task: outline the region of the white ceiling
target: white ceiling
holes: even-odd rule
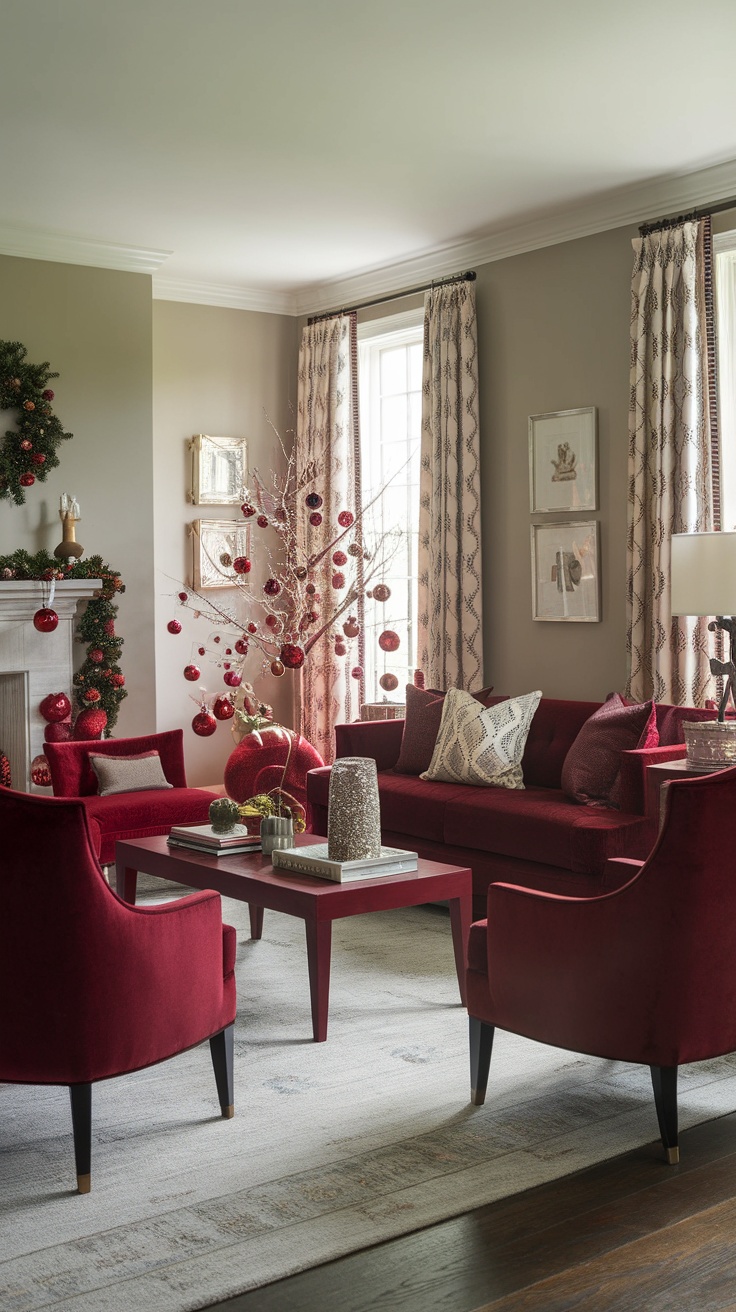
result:
[[[736,193],[736,2],[715,0],[699,10],[690,0],[376,0],[362,4],[319,0],[4,0],[0,31],[0,251],[154,272],[155,295],[294,312],[329,306],[378,287],[391,289],[471,263]]]

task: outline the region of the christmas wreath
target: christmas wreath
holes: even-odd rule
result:
[[[8,556],[0,556],[0,579],[34,580],[48,582],[54,579],[102,579],[102,586],[89,601],[76,629],[76,639],[87,645],[86,659],[73,679],[78,710],[103,709],[107,716],[107,730],[112,729],[118,717],[120,703],[127,695],[124,676],[118,664],[124,640],[115,633],[115,618],[119,609],[113,602],[114,595],[126,591],[120,575],[103,562],[99,555],[64,565],[56,558],[43,551],[32,556],[26,551],[20,550]]]
[[[9,499],[21,506],[25,501],[25,489],[33,485],[36,480],[45,481],[49,469],[58,466],[57,448],[61,441],[71,438],[73,434],[65,432],[59,419],[54,415],[50,404],[55,394],[47,385],[50,379],[58,377],[58,373],[50,371],[48,361],[34,366],[26,361],[26,348],[19,342],[0,341],[0,410],[18,410],[18,427],[6,431],[0,450],[0,500]]]

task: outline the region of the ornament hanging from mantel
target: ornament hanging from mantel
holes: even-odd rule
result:
[[[7,499],[18,505],[25,504],[25,491],[37,481],[44,482],[49,470],[59,465],[57,450],[60,443],[71,438],[73,434],[65,432],[59,419],[54,415],[51,405],[55,395],[47,383],[60,375],[51,371],[48,362],[34,365],[27,361],[27,350],[20,342],[0,341],[0,410],[17,411],[17,427],[6,431],[0,445],[0,500]]]

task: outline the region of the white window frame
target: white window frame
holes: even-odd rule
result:
[[[736,230],[713,235],[715,301],[716,305],[720,469],[721,525],[723,530],[732,531],[736,528]]]

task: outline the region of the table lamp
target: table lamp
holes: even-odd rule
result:
[[[729,635],[728,660],[710,659],[711,674],[726,678],[716,721],[688,722],[683,725],[689,763],[701,770],[717,770],[736,764],[736,720],[725,718],[729,698],[733,699],[736,674],[734,659],[734,639],[736,627],[736,532],[702,532],[686,534],[674,534],[671,539],[671,613],[675,615],[714,616],[707,627],[712,631],[721,630]]]

